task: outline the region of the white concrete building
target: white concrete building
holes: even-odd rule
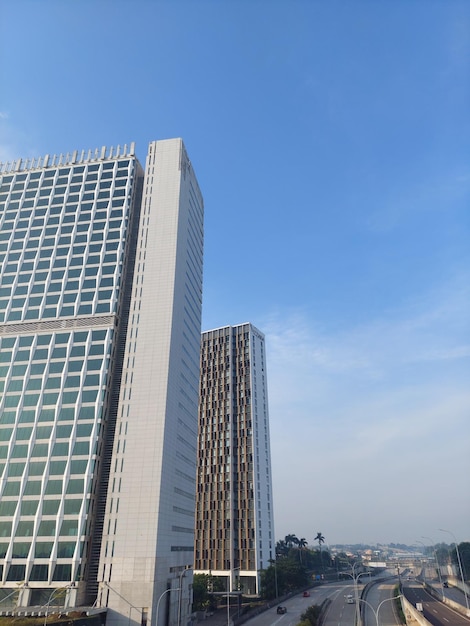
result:
[[[195,572],[225,578],[226,589],[231,592],[241,591],[246,594],[258,594],[260,589],[260,572],[268,567],[275,554],[266,361],[264,335],[250,323],[228,326],[202,333],[198,448],[198,470],[196,504]]]
[[[51,605],[107,607],[107,624],[187,624],[189,619],[194,541],[194,499],[196,468],[197,415],[202,281],[203,199],[181,139],[151,142],[144,172],[131,147],[63,155],[0,165],[0,385],[3,390],[0,406],[0,607]]]

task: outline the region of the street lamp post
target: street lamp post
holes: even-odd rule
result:
[[[439,582],[441,587],[441,591],[443,600],[445,599],[444,587],[441,574],[439,562],[437,556],[437,552],[435,548],[436,543],[433,539],[429,537],[423,536],[423,538],[424,538],[431,542],[434,557],[436,564],[438,574]]]
[[[353,579],[355,596],[356,612],[356,624],[361,625],[361,618],[359,605],[358,582],[359,578],[363,575],[370,575],[371,571],[365,572],[361,572],[356,574],[355,569],[356,565],[362,565],[362,563],[357,562],[350,566],[353,573],[343,572],[341,573],[348,575]]]
[[[44,626],[48,626],[47,625],[48,610],[52,601],[52,600],[56,594],[65,593],[70,587],[74,586],[75,583],[71,583],[71,584],[64,587],[58,588],[53,590],[49,596],[48,602],[46,603],[45,607],[45,613]]]
[[[456,537],[452,532],[444,529],[438,529],[442,532],[445,532],[451,535],[454,539],[457,555],[460,573],[466,604],[467,611],[467,615],[470,615],[470,611],[468,597],[466,589],[466,583],[464,578],[462,565],[461,560],[460,553]]]
[[[182,571],[179,576],[179,587],[178,608],[178,626],[180,626],[181,622],[181,607],[182,603],[183,587],[183,581],[182,579],[186,576],[186,572],[192,568],[188,567],[183,570]]]
[[[232,580],[233,572],[240,570],[240,566],[230,569],[228,578],[227,583],[227,626],[230,626],[230,593],[232,590]]]
[[[12,592],[0,600],[0,603],[4,603],[3,602],[11,597],[16,594],[19,593],[20,590],[18,589],[14,589]]]
[[[426,561],[423,560],[423,581],[425,584],[426,580]],[[422,542],[418,540],[416,541],[417,545],[418,543],[422,545],[423,546],[425,551],[426,551],[426,545]],[[425,554],[422,555],[425,556]]]
[[[163,591],[163,592],[160,596],[157,602],[156,611],[156,626],[158,626],[158,622],[159,612],[160,603],[164,595],[173,591],[181,591],[181,588],[171,588],[171,587],[167,589]]]

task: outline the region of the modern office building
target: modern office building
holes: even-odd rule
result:
[[[133,145],[2,164],[0,170],[0,611],[13,607],[93,606],[107,609],[107,624],[188,624],[194,551],[194,523],[203,246],[203,199],[181,139],[150,142],[144,170],[136,158]]]
[[[207,331],[202,334],[199,412],[197,492],[196,499],[195,557],[195,572],[224,578],[227,591],[257,594],[260,589],[260,572],[269,566],[275,554],[266,361],[264,335],[250,323]]]

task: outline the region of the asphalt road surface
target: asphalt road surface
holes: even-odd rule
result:
[[[434,626],[470,626],[470,619],[454,611],[432,596],[427,592],[423,588],[420,584],[406,581],[403,587],[403,593],[410,603],[416,607],[418,603],[422,604],[424,617]]]
[[[332,607],[337,602],[342,606],[346,604],[346,594],[354,594],[353,585],[342,582],[336,583],[325,583],[321,585],[310,589],[310,597],[303,597],[302,593],[297,594],[291,598],[282,602],[282,606],[287,607],[287,613],[280,615],[277,614],[277,605],[274,606],[248,621],[246,625],[253,626],[297,626],[300,620],[300,616],[304,613],[307,608],[313,605],[321,605],[326,598],[330,598],[333,600]],[[226,626],[227,622],[226,614],[219,612],[204,622],[201,622],[201,626]],[[352,621],[344,621],[342,626],[351,626],[354,622],[354,615],[355,605],[346,605],[348,610],[348,614]],[[332,622],[330,626],[338,626],[338,622]],[[328,626],[328,622],[325,622],[325,626]]]
[[[365,598],[365,602],[361,602],[364,620],[364,626],[376,626],[377,622],[382,626],[395,626],[401,624],[396,613],[394,598],[394,591],[397,585],[398,579],[394,578],[389,581],[385,581],[374,585],[370,588]]]

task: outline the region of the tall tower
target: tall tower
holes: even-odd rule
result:
[[[202,275],[203,199],[181,139],[151,142],[144,171],[134,153],[134,145],[16,162],[0,166],[0,442],[0,603],[20,605],[107,606],[109,623],[187,624],[193,559],[194,507]]]
[[[268,567],[275,554],[266,363],[264,334],[248,323],[209,331],[202,333],[198,447],[198,469],[196,507],[195,572],[225,578],[227,590],[253,594],[259,593],[260,571]]]

